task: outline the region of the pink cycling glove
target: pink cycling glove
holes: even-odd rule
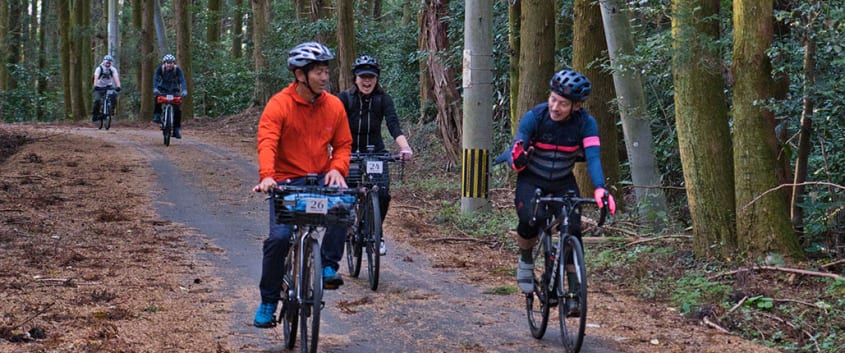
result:
[[[602,199],[606,194],[608,198],[608,203],[610,214],[614,215],[616,211],[615,201],[613,197],[606,189],[602,188],[597,188],[594,192],[594,197],[597,204],[599,208],[603,207]]]

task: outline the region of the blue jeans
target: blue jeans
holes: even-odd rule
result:
[[[275,224],[275,209],[273,200],[269,200],[269,235],[263,244],[263,250],[262,273],[259,285],[262,301],[276,303],[281,297],[282,284],[285,271],[284,265],[291,243],[292,228],[289,224]],[[331,266],[337,271],[343,254],[347,230],[345,226],[334,225],[328,228],[321,244],[323,266]],[[305,185],[305,178],[292,179],[291,184],[299,186]],[[320,175],[318,179],[322,182],[324,176]]]

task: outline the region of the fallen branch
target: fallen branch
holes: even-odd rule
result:
[[[672,235],[666,235],[662,236],[652,237],[641,239],[627,243],[626,246],[631,246],[643,243],[660,240],[665,239],[675,239],[679,238],[688,239],[692,239],[692,235],[678,234]]]
[[[731,335],[730,331],[729,331],[721,326],[711,321],[710,321],[708,316],[705,316],[702,320],[706,325],[711,327],[722,333],[726,334]]]
[[[744,296],[741,300],[728,311],[724,314],[720,316],[720,319],[725,317],[733,312],[743,305],[744,303],[748,298],[748,296]]]
[[[56,303],[49,303],[46,307],[41,310],[40,310],[31,316],[20,323],[16,325],[11,327],[11,331],[12,331],[21,327],[30,321],[34,319],[44,313],[51,307]]]
[[[426,240],[433,241],[441,241],[445,242],[454,241],[464,241],[482,243],[486,244],[493,245],[497,243],[497,241],[472,238],[447,237],[441,237],[439,238],[426,238]]]
[[[829,263],[821,265],[819,266],[824,269],[825,269],[841,264],[845,264],[845,259],[842,259]]]
[[[710,281],[711,280],[724,276],[732,275],[737,273],[749,271],[764,270],[778,271],[792,273],[814,276],[831,278],[838,280],[845,280],[845,277],[836,274],[813,271],[790,268],[779,267],[775,266],[756,266],[748,268],[742,268],[735,270],[723,272],[709,277]]]
[[[815,308],[823,311],[827,313],[826,309],[820,306],[815,304],[802,301],[793,299],[774,299],[775,302],[788,302],[801,304]]]
[[[826,182],[804,182],[802,183],[792,183],[782,184],[774,188],[768,190],[764,192],[747,203],[740,209],[743,211],[752,204],[761,198],[770,193],[778,190],[785,187],[803,186],[812,185],[817,185],[824,186],[833,187],[845,190],[845,186],[835,184]]]

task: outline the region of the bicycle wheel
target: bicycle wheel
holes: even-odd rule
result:
[[[539,339],[543,337],[546,331],[549,319],[550,310],[549,299],[549,281],[554,272],[553,267],[553,261],[551,249],[551,240],[549,236],[541,234],[540,239],[535,247],[533,251],[533,256],[535,265],[534,270],[534,291],[530,294],[525,294],[526,304],[526,312],[531,333],[533,337]]]
[[[380,207],[378,196],[376,192],[367,193],[367,202],[364,213],[363,227],[365,228],[366,236],[366,249],[368,264],[369,283],[371,290],[375,291],[378,287],[380,266],[380,253],[379,249],[382,236],[382,231]]]
[[[574,268],[574,272],[565,274],[569,276],[574,276],[577,280],[571,287],[569,281],[564,277],[565,267],[561,265],[559,293],[561,298],[566,298],[567,303],[562,303],[559,307],[560,328],[562,342],[567,352],[579,352],[582,345],[585,332],[587,312],[587,277],[583,249],[579,240],[575,236],[567,235],[565,238],[562,252],[565,260],[571,258]],[[576,313],[568,312],[569,301],[575,301]]]
[[[357,278],[360,272],[362,260],[362,242],[361,225],[363,208],[362,206],[363,202],[356,203],[356,215],[353,224],[349,227],[345,247],[348,269],[350,276]]]
[[[320,320],[320,314],[322,307],[323,283],[321,253],[319,243],[314,239],[308,239],[306,243],[306,249],[304,255],[306,262],[304,265],[302,280],[300,283],[302,286],[302,305],[300,310],[301,332],[301,353],[316,353],[317,351]],[[310,327],[311,333],[308,332]]]
[[[101,113],[100,118],[98,121],[98,129],[103,129],[104,125],[105,115],[107,105],[106,100],[104,97],[102,104],[101,102]]]
[[[296,251],[290,251],[285,261],[286,271],[283,281],[281,306],[281,310],[279,315],[279,319],[283,324],[283,333],[285,348],[292,349],[295,344],[297,331],[297,327],[299,315],[299,306],[295,291],[296,271],[292,259],[296,257]]]
[[[165,146],[169,146],[172,133],[173,126],[172,107],[169,105],[165,105],[163,108],[162,127],[164,143]]]
[[[105,114],[104,112],[103,120],[101,120],[101,124],[102,126],[104,122],[104,126],[106,130],[109,130],[113,113],[112,103],[109,101],[111,100],[107,97],[106,101],[110,102],[106,104],[104,110]]]

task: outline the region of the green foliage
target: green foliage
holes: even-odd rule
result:
[[[687,314],[698,308],[704,304],[721,302],[731,288],[730,287],[710,280],[698,274],[690,274],[679,279],[672,296],[672,300],[675,305],[680,308],[682,313]]]
[[[208,116],[213,117],[238,113],[248,107],[251,102],[255,80],[254,72],[251,68],[251,57],[247,56],[237,59],[228,57],[224,51],[210,48],[203,43],[195,43],[193,49],[195,53],[214,53],[214,55],[201,55],[205,60],[195,60],[193,84],[191,91],[194,101],[194,109],[196,116]]]

